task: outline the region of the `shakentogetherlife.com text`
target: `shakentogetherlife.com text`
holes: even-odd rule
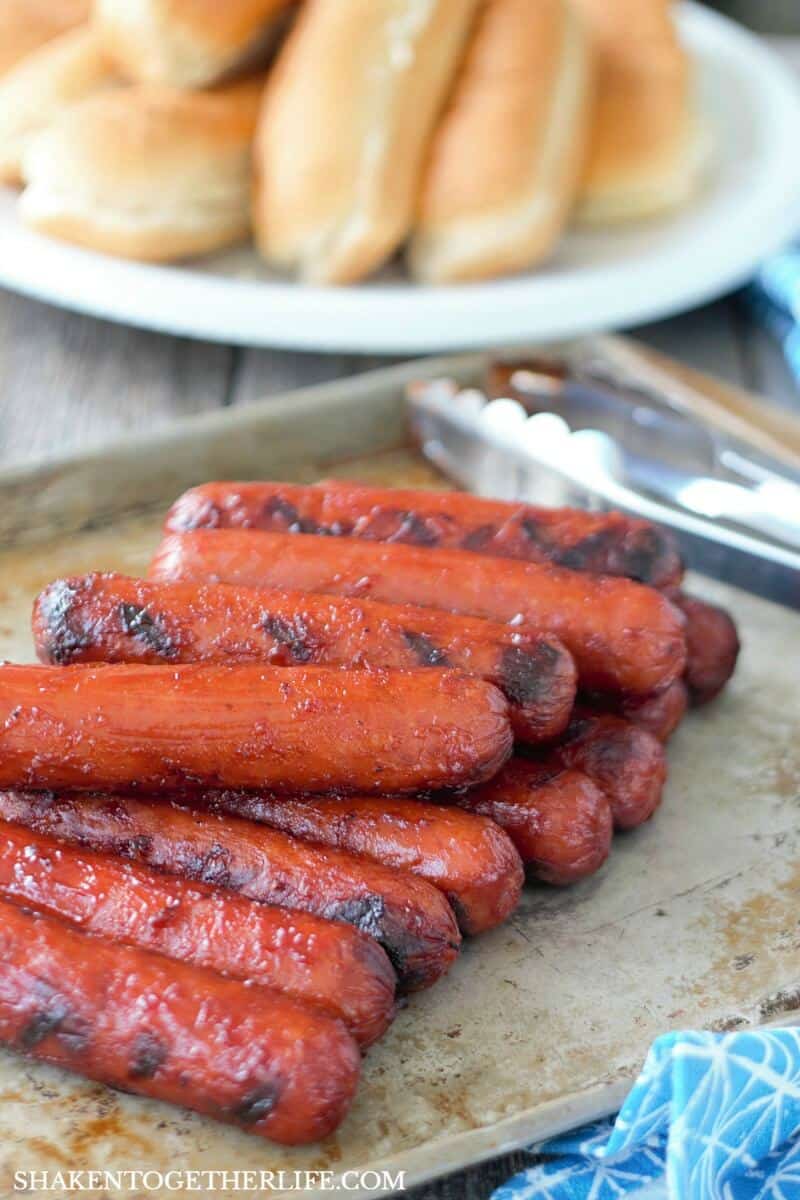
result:
[[[405,1171],[350,1170],[338,1174],[332,1171],[199,1170],[179,1169],[163,1171],[135,1169],[119,1171],[85,1169],[81,1170],[15,1170],[13,1177],[14,1192],[36,1196],[49,1193],[65,1195],[82,1192],[130,1194],[163,1193],[196,1193],[207,1196],[239,1192],[257,1194],[292,1192],[396,1192],[405,1189]]]

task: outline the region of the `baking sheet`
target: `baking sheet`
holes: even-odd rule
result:
[[[468,943],[447,980],[411,1000],[383,1041],[369,1053],[357,1102],[338,1133],[318,1146],[288,1151],[175,1108],[115,1092],[8,1054],[0,1054],[0,1196],[15,1196],[13,1172],[48,1169],[346,1170],[367,1168],[404,1170],[406,1187],[614,1109],[657,1033],[688,1026],[721,1029],[795,1020],[800,1009],[800,809],[797,677],[800,617],[759,599],[698,578],[694,590],[733,609],[744,636],[744,653],[734,682],[720,702],[690,717],[670,746],[670,778],[663,809],[647,827],[616,840],[612,859],[597,877],[567,892],[528,887],[520,911],[503,928]],[[186,422],[171,435],[161,458],[121,446],[106,452],[106,470],[116,470],[119,512],[152,507],[193,479],[237,473],[309,479],[323,472],[401,484],[435,485],[430,469],[404,448],[400,376],[420,373],[419,365],[321,389],[212,422]],[[0,480],[6,548],[0,552],[0,656],[24,660],[33,657],[27,625],[33,594],[56,575],[97,569],[141,572],[158,539],[158,517],[115,515],[112,479],[96,489],[103,458],[93,457]],[[373,397],[373,409],[354,422],[354,391]],[[260,1195],[221,1187],[212,1194],[221,1198]],[[49,530],[99,525],[46,540]],[[36,493],[36,521],[26,528],[24,515]],[[82,1193],[131,1197],[133,1192]]]

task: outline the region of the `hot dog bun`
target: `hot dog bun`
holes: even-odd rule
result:
[[[52,39],[89,20],[90,0],[2,0],[0,7],[0,76],[32,52]]]
[[[412,274],[424,282],[442,283],[483,278],[531,266],[552,251],[571,210],[583,162],[590,109],[590,52],[582,20],[564,0],[487,0],[451,100],[431,145],[410,252]]]
[[[678,38],[669,0],[577,0],[594,37],[598,73],[596,108],[577,215],[582,224],[601,225],[650,218],[679,207],[690,199],[709,153],[708,133],[693,105],[690,62]]]
[[[38,133],[60,116],[64,108],[97,92],[108,89],[115,81],[113,70],[101,51],[100,40],[86,27],[63,34],[33,52],[8,72],[0,81],[0,181],[15,184],[21,182],[21,162],[28,146]]]
[[[208,84],[268,47],[276,32],[276,18],[289,8],[293,0],[124,0],[95,0],[94,20],[105,45],[124,75],[133,81],[165,84],[177,87],[194,87]]]
[[[90,99],[74,107],[32,143],[23,167],[28,186],[19,203],[22,220],[35,229],[90,248],[128,258],[162,261],[208,252],[247,237],[249,226],[250,153],[259,102],[260,80],[207,93],[184,93],[152,87],[126,88]]]
[[[303,8],[267,86],[257,140],[254,221],[260,249],[266,260],[283,269],[297,269],[304,279],[326,284],[357,282],[382,264],[399,246],[410,229],[422,163],[429,138],[453,78],[478,6],[475,0],[311,0]]]

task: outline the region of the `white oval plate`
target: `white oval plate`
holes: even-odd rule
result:
[[[618,232],[573,232],[565,239],[552,263],[535,273],[484,284],[428,289],[409,283],[399,270],[369,284],[348,288],[320,288],[297,284],[269,274],[249,247],[180,266],[161,267],[126,262],[65,245],[28,232],[16,222],[14,194],[0,191],[0,284],[42,300],[104,318],[181,335],[246,345],[363,353],[419,353],[566,337],[642,323],[700,304],[742,283],[764,256],[795,232],[800,221],[800,93],[789,71],[763,43],[727,19],[687,1],[678,12],[682,35],[696,62],[701,101],[715,140],[715,162],[706,186],[690,209],[671,219]]]

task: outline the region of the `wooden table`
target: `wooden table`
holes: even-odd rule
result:
[[[252,403],[283,390],[368,369],[386,360],[345,355],[329,356],[232,348],[157,335],[67,313],[0,291],[0,466],[86,448],[140,430],[157,429],[180,417],[220,407]],[[758,392],[783,405],[798,402],[798,393],[776,345],[751,320],[735,296],[697,311],[633,331],[645,341],[683,361]]]
[[[135,431],[162,428],[176,418],[221,407],[252,403],[284,390],[369,369],[386,360],[353,356],[328,356],[241,349],[195,342],[143,332],[67,313],[0,291],[0,466],[86,448]],[[752,322],[740,301],[732,296],[708,307],[632,331],[646,342],[684,362],[764,395],[771,402],[800,408],[800,394],[774,342]],[[525,1163],[525,1156],[516,1153],[414,1191],[414,1200],[481,1200]],[[800,42],[792,51],[800,66]]]

